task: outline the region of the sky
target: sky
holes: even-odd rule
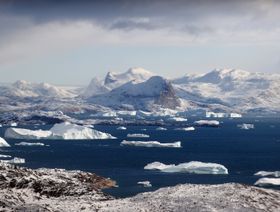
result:
[[[132,67],[142,67],[157,74],[174,78],[189,73],[205,73],[217,68],[239,68],[253,72],[280,73],[280,1],[274,0],[159,0],[108,0],[98,1],[90,0],[0,0],[0,82],[12,82],[22,79],[34,82],[47,82],[55,84],[72,85],[86,85],[95,76],[103,78],[108,71],[123,72]]]

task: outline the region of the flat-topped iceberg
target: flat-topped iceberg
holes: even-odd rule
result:
[[[196,129],[193,127],[186,127],[184,128],[175,128],[175,130],[184,131],[193,131]]]
[[[74,140],[81,140],[102,139],[116,139],[112,135],[95,130],[87,127],[74,124],[68,122],[64,122],[62,123],[56,124],[49,130],[33,130],[18,128],[8,128],[5,133],[5,137],[9,138],[18,139],[30,139],[34,140],[43,139],[53,139]]]
[[[23,158],[14,157],[13,159],[9,160],[0,160],[1,162],[15,164],[24,164],[25,163],[25,159]]]
[[[181,148],[181,143],[180,141],[172,143],[161,143],[157,141],[128,141],[124,140],[121,142],[121,146],[128,145],[128,146],[145,147],[155,147],[172,148]]]
[[[10,146],[6,141],[6,140],[1,137],[0,138],[0,147],[10,147]]]
[[[269,172],[267,171],[260,171],[256,173],[253,175],[265,177],[266,176],[280,177],[280,171]]]
[[[15,143],[15,145],[20,146],[45,146],[45,144],[43,143],[38,143],[40,142],[35,143],[31,142],[21,142],[19,143]]]
[[[144,134],[127,134],[127,138],[128,137],[138,138],[136,137],[140,138],[148,138],[151,136]]]
[[[238,124],[237,127],[240,127],[238,128],[246,130],[253,129],[254,129],[254,124],[248,124],[244,123],[242,124]]]
[[[220,122],[219,124],[219,121],[215,120],[198,120],[200,121],[195,121],[194,124],[198,126],[206,126],[215,127],[219,126]]]
[[[214,163],[207,163],[196,161],[190,161],[192,162],[182,163],[177,165],[173,164],[167,165],[159,162],[155,162],[148,164],[144,167],[144,169],[149,170],[159,170],[163,172],[167,172],[171,173],[176,172],[181,172],[199,174],[228,174],[228,169],[224,166],[220,164]]]
[[[280,178],[263,178],[259,179],[259,180],[255,182],[255,185],[260,186],[280,186]]]
[[[181,122],[185,122],[188,120],[186,118],[178,117],[172,117],[168,119],[168,121]]]

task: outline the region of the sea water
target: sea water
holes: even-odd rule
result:
[[[186,183],[205,184],[216,184],[230,182],[237,182],[252,185],[260,178],[253,174],[261,170],[268,171],[280,171],[280,120],[271,118],[253,118],[249,119],[221,119],[221,126],[216,128],[206,127],[197,127],[195,131],[183,131],[173,130],[178,127],[168,126],[166,131],[156,131],[157,126],[126,126],[128,130],[117,130],[117,126],[102,126],[96,125],[95,129],[109,133],[119,139],[113,140],[68,141],[62,140],[38,140],[35,142],[42,142],[48,146],[19,146],[13,145],[23,140],[6,139],[12,148],[0,148],[0,154],[6,154],[27,159],[24,165],[31,168],[39,168],[43,167],[52,168],[62,168],[72,170],[80,170],[94,172],[105,177],[108,177],[116,181],[119,187],[111,189],[107,189],[106,192],[117,197],[126,197],[142,192],[154,190],[163,187]],[[175,164],[192,161],[210,162],[222,164],[229,169],[229,175],[204,175],[181,173],[163,173],[159,171],[144,170],[144,165],[157,161],[167,164]],[[124,140],[131,140],[169,142],[182,141],[182,148],[150,148],[140,147],[120,146],[120,142]],[[142,133],[150,135],[150,138],[127,138],[128,133]],[[237,124],[248,123],[254,124],[255,128],[248,130],[243,130],[237,127]],[[140,181],[151,181],[152,187],[146,188],[136,183]],[[18,126],[26,128],[33,129],[38,128],[47,129],[52,126]],[[5,126],[0,129],[0,136],[4,137]],[[194,120],[189,120],[190,125]],[[33,141],[24,140],[28,142]]]

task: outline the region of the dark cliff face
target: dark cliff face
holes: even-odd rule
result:
[[[180,106],[180,102],[178,97],[176,95],[173,87],[170,82],[166,81],[165,84],[165,85],[158,98],[157,97],[154,103],[166,108],[174,109],[179,106]]]

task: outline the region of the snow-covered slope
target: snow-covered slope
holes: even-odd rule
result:
[[[13,97],[18,97],[22,98],[31,97],[39,97],[62,98],[66,98],[73,97],[75,96],[74,92],[46,83],[33,83],[22,80],[21,80],[14,82],[11,86],[7,86],[3,88],[5,89],[1,89],[0,93],[2,96]]]
[[[170,82],[163,78],[159,76],[154,76],[146,81],[142,82],[131,81],[117,88],[106,94],[90,98],[90,101],[94,103],[115,108],[119,108],[124,105],[128,105],[135,109],[146,109],[155,105],[159,105],[163,107],[170,108],[175,108],[181,104],[176,96],[172,86]]]
[[[82,91],[81,96],[82,97],[88,98],[89,97],[96,95],[103,94],[111,90],[105,86],[104,86],[103,82],[97,79],[98,78],[93,78],[88,86]]]
[[[280,75],[275,74],[253,73],[238,69],[216,69],[203,75],[189,75],[173,80],[172,82],[177,95],[184,100],[193,102],[195,106],[203,106],[207,107],[213,105],[219,109],[225,109],[230,108],[235,110],[244,111],[253,110],[251,109],[267,108],[275,110],[279,110],[280,98]]]

